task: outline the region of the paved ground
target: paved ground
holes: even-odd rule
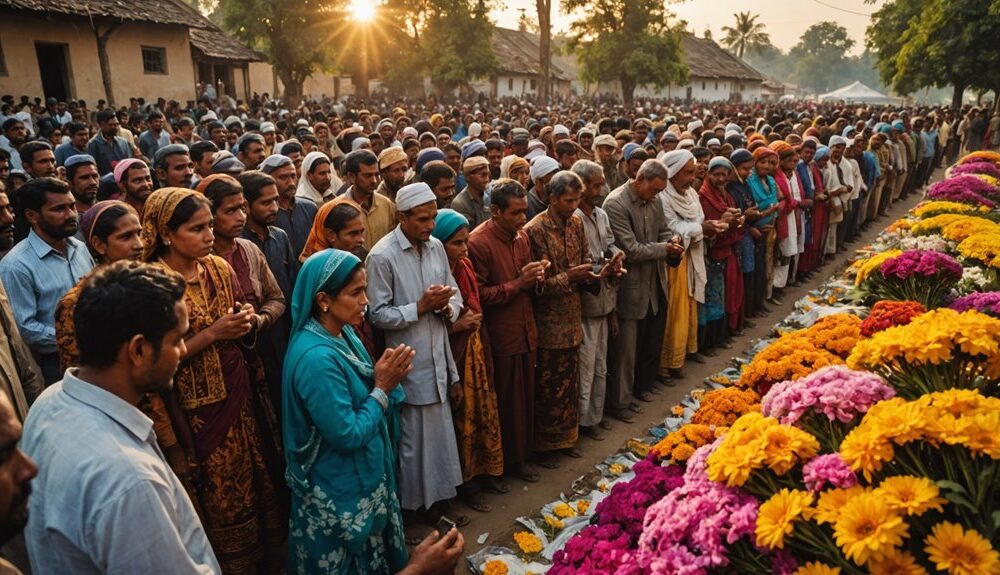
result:
[[[784,293],[782,306],[774,308],[769,316],[755,320],[756,327],[745,331],[727,354],[721,353],[704,364],[689,363],[684,367],[687,378],[657,398],[655,403],[642,404],[644,411],[631,425],[612,419],[614,428],[605,434],[605,440],[598,442],[582,436],[578,446],[585,453],[582,459],[560,458],[560,468],[552,470],[537,468],[543,479],[534,485],[510,477],[511,492],[504,495],[486,495],[488,501],[494,508],[490,513],[478,513],[459,504],[455,505],[455,511],[468,515],[472,522],[461,530],[465,538],[467,555],[486,545],[511,545],[510,536],[514,530],[516,517],[533,513],[546,503],[559,497],[577,477],[587,472],[631,438],[645,435],[648,428],[661,422],[675,405],[690,391],[701,386],[704,379],[728,367],[730,357],[737,354],[754,340],[767,336],[773,326],[791,312],[795,302],[835,273],[843,269],[853,252],[846,251],[827,264],[813,280],[797,288],[787,288]],[[871,242],[883,228],[900,217],[920,199],[915,193],[889,210],[889,217],[878,220],[848,249],[863,246]],[[489,536],[483,545],[477,544],[477,538],[488,532]],[[469,573],[463,560],[457,573]],[[413,533],[424,533],[428,529],[422,528]]]

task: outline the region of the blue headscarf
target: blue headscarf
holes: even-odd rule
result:
[[[463,226],[468,226],[469,222],[465,216],[454,210],[450,209],[442,209],[437,212],[434,229],[431,235],[443,243],[447,241]]]
[[[715,156],[709,163],[708,171],[710,172],[719,167],[724,167],[731,171],[735,168],[731,161],[723,156]]]
[[[819,146],[814,156],[814,161],[817,161],[825,157],[829,157],[831,151],[829,147],[825,146]]]

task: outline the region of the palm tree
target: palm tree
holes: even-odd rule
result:
[[[746,52],[753,52],[771,44],[769,34],[765,32],[765,25],[756,21],[760,14],[752,14],[748,11],[734,14],[736,22],[735,27],[724,26],[721,31],[726,34],[721,42],[731,51],[735,53],[741,60]]]

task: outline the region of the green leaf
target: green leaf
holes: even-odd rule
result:
[[[935,483],[939,486],[938,487],[950,490],[950,491],[962,494],[968,494],[968,493],[964,486],[956,482],[948,480],[939,480]]]

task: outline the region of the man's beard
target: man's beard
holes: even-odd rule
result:
[[[76,219],[68,221],[65,225],[57,227],[49,225],[45,223],[41,223],[40,226],[46,234],[57,239],[65,239],[74,236],[78,230],[78,223]]]
[[[26,483],[19,488],[21,492],[11,504],[11,510],[6,519],[0,522],[0,545],[4,544],[18,535],[22,532],[28,520],[28,513],[27,504],[31,491],[30,483]]]

